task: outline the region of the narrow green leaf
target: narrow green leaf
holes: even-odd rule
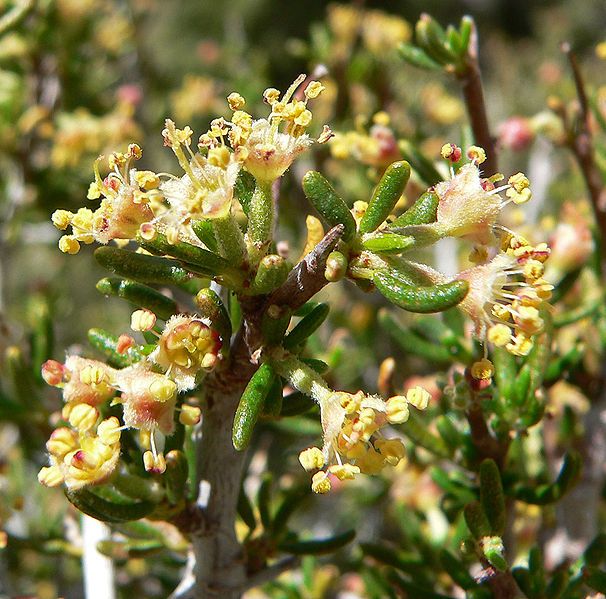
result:
[[[218,253],[218,244],[216,239],[212,222],[209,218],[204,220],[191,220],[191,227],[196,235],[212,253]]]
[[[441,65],[433,59],[428,56],[421,48],[408,43],[401,43],[398,49],[400,56],[408,63],[418,68],[429,70],[437,70],[441,69]]]
[[[435,192],[428,191],[420,196],[413,205],[409,207],[406,211],[392,222],[390,227],[401,227],[415,225],[429,224],[435,222],[437,217],[437,210],[439,203],[439,198]]]
[[[160,233],[156,233],[155,237],[151,240],[144,239],[139,236],[137,239],[138,244],[144,249],[153,254],[170,256],[183,262],[185,267],[193,272],[206,276],[226,276],[234,280],[241,280],[242,274],[226,260],[220,256],[209,251],[187,243],[181,242],[171,244],[164,235]]]
[[[325,303],[319,303],[293,328],[285,338],[283,345],[285,349],[292,350],[302,343],[319,328],[326,319],[329,313],[330,309],[329,305]]]
[[[265,399],[262,413],[264,417],[275,418],[279,417],[282,411],[283,397],[283,384],[282,379],[278,376],[276,376]]]
[[[284,398],[280,415],[284,417],[295,416],[306,413],[317,405],[312,398],[300,392],[294,392],[285,397]]]
[[[242,486],[238,497],[237,510],[238,514],[251,532],[255,529],[257,524],[253,508],[251,503]]]
[[[363,234],[375,231],[385,220],[391,213],[396,204],[400,198],[409,179],[411,170],[408,162],[404,161],[398,161],[390,165],[385,171],[374,191],[365,213],[359,224],[359,231]]]
[[[210,320],[212,328],[218,332],[225,347],[229,345],[232,333],[232,324],[228,313],[223,302],[216,292],[209,288],[204,288],[199,291],[196,296],[195,301],[201,315]]]
[[[598,566],[606,560],[606,533],[601,533],[596,536],[585,550],[583,556],[586,563],[591,566]]]
[[[278,549],[286,553],[290,553],[296,555],[315,554],[313,555],[331,553],[343,547],[349,543],[354,539],[356,534],[354,530],[349,530],[345,532],[325,539],[317,539],[305,541],[301,540],[290,542],[286,542],[278,544]]]
[[[483,509],[490,523],[492,535],[502,535],[505,529],[506,517],[505,499],[499,470],[495,461],[491,459],[486,459],[481,463],[479,472],[480,490],[480,501]]]
[[[235,416],[233,425],[232,438],[235,449],[241,451],[247,448],[255,425],[263,407],[265,399],[271,387],[275,374],[273,367],[268,363],[263,363],[255,373],[249,382],[241,397]]]
[[[177,260],[142,254],[110,246],[104,246],[96,249],[94,253],[95,258],[100,265],[117,275],[147,284],[169,284],[180,285],[188,283],[193,277],[192,273],[185,269]]]
[[[380,233],[363,241],[363,247],[368,250],[377,253],[399,253],[411,247],[415,244],[415,238],[410,236],[405,236],[394,233]]]
[[[477,587],[477,584],[465,565],[451,553],[445,549],[440,550],[439,559],[444,569],[458,586],[465,590],[471,589]]]
[[[290,269],[288,264],[284,258],[278,255],[271,254],[263,257],[259,264],[258,269],[251,286],[250,291],[255,294],[268,294],[284,283],[288,275]]]
[[[167,499],[171,504],[176,505],[185,499],[187,487],[188,471],[188,465],[186,456],[182,451],[176,450],[171,450],[165,455],[166,463],[166,470],[163,476],[165,484]]]
[[[270,474],[266,474],[262,479],[258,492],[257,501],[261,522],[265,531],[270,531],[272,526],[272,520],[270,511],[272,478]]]
[[[384,271],[377,271],[372,278],[379,292],[396,305],[408,311],[420,313],[429,313],[442,311],[457,305],[465,298],[469,289],[468,281],[457,280],[447,283],[424,287],[420,287],[404,284],[392,275]]]
[[[92,347],[101,352],[108,360],[111,366],[123,368],[142,359],[143,355],[135,348],[131,348],[124,354],[119,353],[116,349],[118,342],[118,337],[107,332],[99,328],[93,328],[88,331],[88,340]]]
[[[351,241],[356,233],[356,224],[348,206],[336,192],[330,183],[318,171],[310,171],[304,176],[302,184],[304,193],[308,199],[328,224],[333,227],[339,224],[344,224],[345,230],[342,238],[346,242]]]
[[[475,539],[478,540],[484,537],[490,536],[491,526],[489,521],[480,502],[475,501],[465,506],[464,511],[464,517],[468,528]]]
[[[250,210],[250,206],[255,187],[255,180],[253,176],[242,168],[238,174],[234,188],[234,195],[241,205],[244,212],[248,217]]]
[[[261,320],[261,330],[265,343],[269,346],[276,346],[282,344],[286,330],[291,320],[291,310],[286,307],[275,305],[271,305],[264,313]]]
[[[178,311],[176,303],[174,301],[158,291],[143,284],[130,280],[117,277],[107,277],[98,281],[96,285],[96,290],[105,295],[110,295],[122,298],[134,305],[141,308],[145,308],[153,312],[161,319],[166,320]]]
[[[111,502],[100,497],[94,493],[83,488],[82,490],[75,492],[66,491],[65,494],[68,500],[80,511],[98,520],[106,522],[122,522],[132,520],[137,520],[146,516],[154,509],[155,504],[148,501],[142,501],[128,504],[122,503],[120,504]]]
[[[302,502],[309,497],[308,485],[303,486],[296,486],[286,491],[280,504],[275,514],[272,524],[272,532],[274,537],[282,534],[286,528],[289,519]]]
[[[413,332],[402,327],[392,315],[387,310],[383,309],[379,311],[378,320],[380,325],[388,334],[400,347],[404,351],[438,363],[452,363],[453,357],[446,347],[428,341]]]

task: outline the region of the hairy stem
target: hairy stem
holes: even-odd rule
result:
[[[272,236],[274,217],[274,209],[272,189],[272,183],[265,181],[258,181],[251,200],[247,236],[248,249],[251,257],[251,263],[257,264],[266,251]]]

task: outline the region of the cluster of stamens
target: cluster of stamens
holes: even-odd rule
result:
[[[396,438],[388,439],[382,435],[381,429],[389,424],[398,424],[408,421],[410,404],[419,409],[426,409],[429,399],[429,393],[420,387],[416,387],[403,396],[395,396],[386,401],[376,396],[368,396],[360,391],[355,394],[343,392],[335,392],[321,403],[323,425],[325,434],[323,451],[314,446],[300,453],[299,460],[302,466],[309,471],[316,471],[312,478],[312,490],[317,493],[327,493],[331,488],[331,475],[340,480],[353,479],[358,473],[377,474],[386,466],[396,466],[405,456],[405,448],[401,440]]]

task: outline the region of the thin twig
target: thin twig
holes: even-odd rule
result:
[[[565,42],[561,45],[561,49],[568,59],[574,79],[579,106],[579,117],[577,125],[577,129],[569,128],[567,142],[579,165],[589,193],[595,219],[600,232],[602,268],[606,270],[606,190],[602,175],[595,161],[593,142],[590,125],[591,115],[583,77],[575,55],[569,43]]]
[[[486,151],[487,158],[483,165],[484,171],[489,174],[497,173],[498,169],[496,143],[490,132],[478,58],[478,40],[477,31],[474,23],[471,35],[466,64],[466,69],[457,75],[461,83],[465,103],[474,136],[475,142]]]

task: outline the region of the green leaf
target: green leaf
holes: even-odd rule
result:
[[[447,458],[451,457],[451,452],[440,436],[436,436],[429,431],[426,425],[415,412],[411,411],[408,420],[403,426],[402,432],[417,444],[423,447],[432,453],[443,458]]]
[[[491,459],[486,459],[481,463],[479,472],[480,488],[480,501],[491,527],[491,534],[500,536],[504,533],[506,522],[506,517],[505,498],[499,470],[495,461]]]
[[[444,569],[458,586],[465,590],[471,589],[477,587],[477,584],[465,565],[451,553],[445,549],[440,550],[439,559]]]
[[[424,287],[420,287],[403,283],[391,274],[385,271],[377,271],[372,278],[379,292],[396,305],[408,311],[420,313],[430,313],[446,310],[459,304],[465,297],[469,289],[469,285],[467,281],[456,280],[448,283]]]
[[[484,537],[490,536],[491,530],[491,525],[480,502],[475,501],[465,506],[464,511],[464,517],[468,528],[475,539],[478,540]]]
[[[378,317],[379,324],[400,347],[404,351],[438,363],[450,363],[454,360],[451,352],[446,348],[442,346],[428,341],[413,332],[402,327],[398,321],[385,309],[380,309]]]
[[[228,349],[232,333],[232,324],[227,310],[220,297],[211,288],[203,288],[196,294],[195,302],[199,310],[200,315],[206,318],[210,321],[212,328],[216,330],[219,334],[223,343],[223,348]]]
[[[230,262],[220,256],[209,251],[187,243],[181,242],[171,244],[164,235],[160,233],[156,233],[155,237],[151,240],[144,239],[139,236],[137,239],[138,244],[144,249],[153,254],[170,256],[183,262],[185,267],[189,270],[199,275],[212,277],[217,276],[223,276],[233,281],[241,281],[242,275],[239,270],[231,266]]]
[[[279,417],[281,415],[283,400],[283,384],[282,379],[278,376],[276,376],[268,393],[265,399],[262,412],[264,417],[275,418]]]
[[[343,224],[345,228],[342,239],[346,242],[350,242],[356,233],[356,223],[347,205],[334,189],[325,177],[316,171],[308,171],[304,177],[302,182],[304,194],[328,224],[333,227],[339,224]]]
[[[329,305],[325,303],[319,303],[293,328],[285,338],[283,345],[285,349],[292,350],[302,343],[319,328],[326,319],[329,313],[330,309]]]
[[[315,554],[313,555],[331,553],[343,547],[349,543],[355,538],[356,534],[354,530],[349,530],[345,532],[325,539],[317,539],[305,541],[301,540],[279,543],[278,549],[286,553],[290,553],[296,555]]]
[[[418,554],[410,552],[406,553],[392,548],[386,545],[370,543],[360,543],[360,548],[365,555],[371,557],[377,561],[390,566],[408,574],[415,575],[424,565],[424,560],[422,556]]]
[[[98,520],[106,522],[123,522],[133,520],[137,520],[150,514],[155,507],[154,503],[147,501],[142,501],[134,503],[114,503],[104,499],[92,492],[84,489],[75,492],[65,491],[66,498],[80,511]]]
[[[147,255],[109,246],[103,246],[95,250],[94,257],[100,265],[117,275],[147,284],[180,285],[188,283],[193,277],[192,273],[185,269],[179,261],[171,259]]]
[[[429,224],[435,222],[437,217],[437,210],[439,203],[439,198],[435,192],[429,191],[420,196],[413,205],[409,207],[406,211],[391,223],[389,227],[401,227],[415,225]]]
[[[233,445],[236,450],[241,451],[247,448],[255,425],[262,411],[265,399],[271,388],[275,374],[273,367],[268,363],[263,363],[252,377],[244,391],[240,400],[235,416],[233,425],[232,436]]]
[[[272,520],[270,510],[272,477],[270,473],[263,476],[258,492],[257,501],[261,522],[265,531],[270,531],[272,526]]]
[[[411,247],[415,244],[415,238],[410,236],[406,236],[394,233],[380,233],[363,241],[363,247],[367,250],[377,253],[399,253]]]
[[[286,330],[291,320],[291,310],[287,307],[275,305],[271,305],[264,313],[261,320],[261,330],[265,343],[269,346],[276,346],[282,344]]]
[[[130,280],[117,277],[107,277],[98,281],[96,285],[96,290],[105,295],[110,295],[122,298],[134,305],[138,307],[147,309],[153,312],[161,319],[166,320],[178,311],[176,302],[158,291],[143,284]]]
[[[289,519],[302,502],[309,497],[308,485],[304,486],[296,486],[286,491],[282,500],[275,514],[272,524],[272,536],[278,536],[282,534],[286,528]]]
[[[284,417],[295,416],[306,413],[317,405],[311,397],[300,392],[294,392],[285,397],[284,398],[280,415]]]
[[[143,355],[135,348],[131,348],[125,353],[121,354],[116,349],[118,342],[118,337],[107,332],[99,328],[93,328],[88,331],[88,340],[92,347],[101,352],[108,360],[111,366],[121,368],[128,366],[142,359]]]
[[[390,165],[386,170],[374,191],[365,213],[359,224],[359,232],[363,234],[375,231],[385,220],[391,213],[396,204],[400,198],[409,179],[411,170],[408,162],[404,161],[398,161]]]
[[[565,455],[562,466],[556,480],[551,484],[545,484],[534,487],[523,485],[519,485],[514,488],[515,498],[530,504],[541,505],[545,505],[557,502],[575,485],[580,475],[582,466],[582,457],[576,452],[570,451]]]
[[[421,48],[408,43],[401,43],[398,49],[400,56],[408,63],[418,68],[429,70],[437,70],[441,69],[441,65],[433,59],[428,56]]]
[[[177,504],[185,499],[187,489],[188,469],[187,459],[184,453],[178,450],[171,450],[166,455],[166,470],[163,477],[166,487],[166,493],[168,501],[173,505]]]
[[[501,572],[508,570],[508,565],[504,555],[504,548],[502,540],[499,536],[493,536],[489,537],[484,537],[481,542],[482,550],[484,555],[491,565]]]
[[[255,529],[257,524],[253,508],[251,503],[242,486],[238,497],[237,510],[238,514],[251,532]]]
[[[204,220],[191,220],[191,227],[196,235],[212,253],[217,253],[218,249],[218,243],[216,239],[212,222],[209,218]]]
[[[271,254],[263,257],[259,264],[258,269],[251,286],[250,291],[255,294],[268,294],[277,288],[285,282],[290,270],[289,265],[283,257]]]
[[[255,189],[255,180],[253,176],[245,170],[241,169],[237,177],[234,188],[234,195],[241,205],[244,212],[248,217],[250,210],[250,206]]]

